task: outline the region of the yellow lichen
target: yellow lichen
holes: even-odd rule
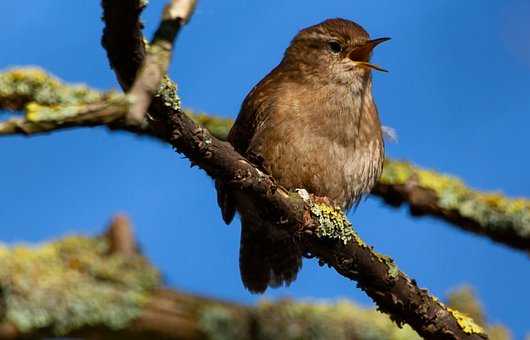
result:
[[[364,247],[363,242],[354,231],[351,224],[346,217],[340,208],[336,207],[332,207],[326,204],[311,202],[310,209],[313,216],[318,220],[319,224],[316,230],[316,235],[321,238],[339,239],[343,244],[347,244],[349,241],[353,240]]]
[[[461,287],[452,291],[448,296],[447,300],[448,306],[454,310],[457,310],[463,313],[472,318],[475,322],[481,326],[485,325],[485,317],[483,312],[483,308],[475,295],[474,290],[469,286],[465,285]]]
[[[333,207],[325,203],[314,202],[310,195],[304,190],[297,190],[297,195],[302,198],[305,203],[309,205],[311,214],[317,219],[318,223],[315,233],[319,238],[338,239],[345,245],[351,241],[355,242],[359,247],[368,247],[356,232],[342,210],[338,207]],[[378,261],[385,264],[388,269],[388,275],[393,279],[397,278],[399,274],[399,270],[392,258],[378,253],[372,250]]]
[[[448,307],[447,309],[455,318],[457,322],[463,331],[468,334],[480,334],[484,335],[486,334],[483,328],[474,322],[474,320],[466,315],[466,314],[460,312],[454,309]]]
[[[391,161],[385,160],[383,171],[379,181],[385,184],[404,184],[410,177],[413,173],[410,164],[405,162]]]
[[[416,167],[406,162],[386,160],[380,182],[384,185],[404,185],[409,182],[436,193],[439,207],[446,210],[457,211],[463,216],[474,221],[484,228],[496,233],[499,229],[504,233],[510,233],[518,237],[526,238],[530,237],[530,201],[525,199],[509,199],[499,193],[482,193],[466,187],[464,183],[456,178]]]
[[[24,106],[30,103],[34,103],[45,106],[78,104],[99,101],[104,99],[108,94],[93,90],[83,85],[64,85],[61,81],[38,68],[24,68],[18,69],[17,68],[0,73],[0,103],[3,108],[15,110],[23,110]]]

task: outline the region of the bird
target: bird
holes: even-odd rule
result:
[[[258,83],[245,97],[237,118],[228,135],[228,140],[237,151],[276,179],[278,184],[289,190],[302,189],[318,197],[324,197],[335,206],[346,212],[371,191],[382,171],[384,158],[383,134],[377,108],[372,95],[372,70],[387,71],[370,62],[373,48],[391,38],[370,39],[369,34],[358,24],[347,19],[333,18],[303,29],[293,38],[280,63]],[[251,293],[262,293],[269,287],[287,286],[295,280],[302,265],[302,251],[293,236],[260,216],[254,203],[242,193],[229,188],[221,182],[216,181],[217,197],[225,224],[231,224],[237,210],[240,216],[241,230],[239,265],[243,284]]]

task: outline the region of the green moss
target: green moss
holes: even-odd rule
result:
[[[530,201],[526,199],[509,199],[498,193],[482,193],[470,189],[460,180],[456,178],[421,169],[405,162],[387,160],[380,181],[384,185],[404,185],[410,181],[415,182],[420,186],[434,191],[438,198],[438,204],[442,209],[458,211],[462,216],[475,221],[482,226],[493,231],[512,233],[524,238],[530,238]]]
[[[131,320],[139,316],[141,306],[146,302],[151,289],[159,285],[159,274],[142,256],[131,256],[107,255],[110,246],[105,238],[67,237],[67,238],[37,247],[21,246],[8,247],[0,245],[0,281],[6,304],[6,320],[15,324],[23,333],[48,326],[57,335],[88,325],[101,324],[113,329],[125,328]]]

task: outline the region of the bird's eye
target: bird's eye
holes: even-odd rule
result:
[[[328,47],[331,52],[337,54],[343,51],[343,48],[341,44],[335,41],[332,41],[328,43]]]

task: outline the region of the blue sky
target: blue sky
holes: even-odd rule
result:
[[[386,154],[458,176],[477,189],[501,191],[511,196],[530,197],[528,138],[530,115],[530,3],[526,0],[411,1],[289,1],[201,0],[191,23],[182,31],[177,44],[170,74],[178,82],[184,106],[234,118],[247,91],[278,63],[286,46],[299,29],[331,17],[344,17],[361,23],[374,37],[391,36],[393,40],[377,49],[373,60],[391,72],[374,76],[374,91],[383,122],[397,130],[400,142],[388,145]],[[98,128],[67,131],[34,138],[13,137],[0,139],[2,189],[0,193],[0,239],[8,242],[43,241],[72,232],[98,233],[115,212],[126,212],[133,219],[143,250],[164,273],[170,285],[190,291],[250,303],[262,297],[248,294],[239,282],[238,263],[239,225],[224,226],[217,208],[212,181],[165,145],[146,139]],[[404,209],[390,209],[376,199],[369,199],[349,216],[362,236],[380,251],[393,256],[400,268],[439,297],[466,282],[474,287],[484,305],[490,321],[505,323],[519,339],[530,330],[530,273],[528,256],[429,218],[411,219]],[[0,1],[0,46],[0,69],[15,65],[39,65],[69,82],[84,82],[99,89],[118,88],[100,44],[102,26],[99,1]],[[329,269],[318,267],[314,261],[306,261],[298,279],[291,287],[268,291],[265,296],[330,299],[346,297],[367,305],[372,302],[351,283]],[[144,16],[149,36],[156,25],[164,1],[152,0]]]

